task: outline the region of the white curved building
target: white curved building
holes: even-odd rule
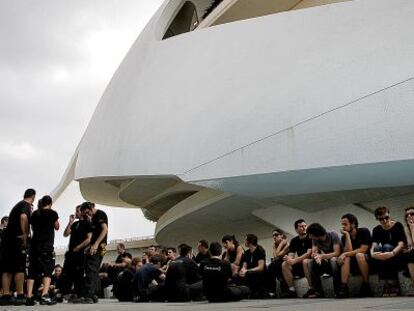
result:
[[[192,242],[201,238],[216,239],[225,233],[257,233],[261,239],[269,237],[274,226],[293,234],[293,221],[300,217],[336,228],[342,213],[352,212],[359,216],[361,225],[375,224],[372,211],[379,204],[386,204],[397,212],[414,200],[414,0],[223,0],[205,19],[201,19],[211,0],[169,0],[162,5],[135,42],[109,84],[97,108],[55,195],[59,195],[71,180],[78,180],[84,198],[101,204],[142,208],[147,218],[157,222],[155,235],[158,243]]]

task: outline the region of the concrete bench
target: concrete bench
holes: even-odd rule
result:
[[[370,282],[372,291],[375,297],[381,297],[384,284],[384,282],[379,280],[378,275],[374,274],[370,276]],[[358,297],[359,291],[362,281],[360,276],[351,276],[349,283],[349,291],[350,297]],[[403,271],[399,273],[399,278],[401,293],[402,296],[407,296],[409,292],[411,284],[411,279],[403,275]],[[324,290],[325,296],[331,298],[335,296],[333,286],[332,277],[322,277],[322,285]],[[299,298],[301,297],[306,293],[309,288],[306,278],[295,279],[295,287]]]

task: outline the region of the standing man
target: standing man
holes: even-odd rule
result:
[[[85,275],[83,289],[83,298],[78,301],[73,301],[87,304],[97,303],[97,295],[99,288],[99,272],[102,261],[106,251],[108,228],[108,219],[105,212],[96,208],[94,203],[88,202],[84,202],[81,206],[81,212],[91,218],[92,231],[92,235],[89,249],[86,250],[85,267]]]
[[[310,288],[303,298],[319,298],[324,296],[322,285],[320,277],[325,273],[332,276],[335,293],[338,292],[340,284],[340,271],[337,263],[337,259],[341,253],[341,242],[338,234],[334,231],[326,231],[326,229],[318,223],[312,223],[307,229],[309,236],[313,243],[312,252],[312,260],[309,261],[309,269],[311,280]]]
[[[90,243],[92,236],[92,227],[85,213],[82,214],[80,209],[81,205],[78,205],[75,210],[75,214],[70,215],[68,224],[65,229],[64,233],[64,237],[70,237],[68,250],[65,254],[65,258],[64,262],[62,275],[64,280],[63,284],[65,285],[63,290],[64,294],[72,293],[71,299],[78,298],[81,296],[81,289],[84,273],[84,267],[85,257],[84,250]],[[73,291],[71,290],[73,285]]]
[[[342,236],[341,240],[344,247],[343,253],[338,257],[338,263],[341,268],[341,286],[337,294],[337,298],[348,298],[349,294],[348,285],[350,273],[355,274],[360,272],[363,282],[360,291],[360,296],[363,297],[373,296],[371,290],[369,283],[369,271],[368,260],[369,256],[368,253],[370,249],[372,241],[371,235],[369,229],[365,228],[358,228],[358,220],[356,216],[352,214],[347,214],[341,217]]]
[[[286,282],[288,289],[287,293],[282,296],[288,298],[293,298],[297,297],[296,291],[294,285],[294,277],[298,277],[302,278],[306,276],[308,283],[310,283],[310,279],[308,267],[308,263],[307,259],[309,259],[311,255],[312,249],[312,240],[308,237],[307,232],[307,225],[304,219],[300,219],[294,222],[295,231],[299,234],[291,240],[288,255],[284,256],[283,260],[282,269],[283,277]]]
[[[24,282],[24,274],[26,267],[26,261],[28,240],[30,232],[30,218],[33,202],[34,202],[36,193],[34,189],[26,189],[23,200],[16,204],[10,212],[8,225],[4,235],[4,239],[2,247],[3,251],[2,268],[3,273],[2,277],[3,295],[0,301],[0,305],[24,305],[26,301],[23,290]],[[16,285],[17,297],[13,302],[10,288],[13,276]]]
[[[0,228],[0,276],[2,273],[2,268],[1,270],[2,264],[2,242],[4,238],[4,233],[8,223],[8,218],[9,217],[5,216],[1,219]],[[0,295],[2,295],[2,289],[1,280],[0,283]]]

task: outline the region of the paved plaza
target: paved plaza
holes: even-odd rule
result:
[[[414,298],[401,297],[395,298],[377,298],[355,299],[338,300],[332,299],[316,299],[312,300],[296,299],[250,300],[234,303],[225,303],[211,304],[207,302],[179,303],[120,303],[114,300],[102,299],[98,305],[76,305],[64,303],[49,307],[47,306],[23,307],[0,307],[0,311],[31,310],[75,311],[90,310],[115,311],[138,310],[161,311],[188,311],[192,310],[203,311],[228,311],[235,310],[240,311],[248,309],[255,309],[260,310],[265,309],[281,311],[343,311],[356,311],[363,310],[367,311],[398,310],[414,310]]]

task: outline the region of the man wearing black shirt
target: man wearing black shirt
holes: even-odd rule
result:
[[[198,243],[198,253],[194,259],[194,261],[198,264],[199,264],[204,260],[210,258],[210,255],[208,251],[209,246],[207,241],[205,240],[200,240]]]
[[[341,286],[337,294],[337,298],[347,298],[349,295],[348,285],[350,273],[355,274],[360,272],[363,280],[360,292],[360,296],[363,297],[372,296],[372,295],[369,283],[369,277],[368,254],[372,241],[370,231],[366,228],[358,228],[358,218],[352,214],[347,214],[341,217],[342,236],[341,240],[344,247],[343,253],[338,258],[338,263],[341,268]]]
[[[265,285],[266,281],[265,276],[265,271],[266,267],[265,263],[266,259],[266,254],[264,248],[258,244],[258,239],[256,235],[252,234],[246,234],[245,245],[248,248],[245,252],[242,259],[242,267],[239,273],[239,279],[242,285],[248,286],[251,292],[252,298],[262,298],[266,296],[265,289]]]
[[[182,244],[178,246],[180,256],[174,260],[170,261],[166,275],[165,287],[166,299],[169,301],[189,301],[191,297],[196,297],[200,295],[202,291],[202,286],[198,272],[198,267],[195,261],[191,259],[192,249],[188,244]]]
[[[244,286],[229,286],[228,283],[232,276],[232,272],[230,263],[221,259],[222,248],[220,243],[216,242],[210,243],[209,251],[212,257],[205,260],[200,263],[199,271],[202,278],[204,292],[209,302],[217,302],[238,301],[244,298],[248,298],[249,292],[249,288]]]
[[[310,282],[309,280],[308,263],[304,260],[310,258],[312,249],[312,242],[309,238],[307,234],[307,227],[306,223],[302,218],[294,222],[295,231],[299,235],[292,239],[289,246],[289,253],[283,259],[284,261],[282,265],[282,273],[288,287],[288,292],[282,296],[289,298],[293,298],[297,296],[296,291],[294,285],[294,277],[299,277],[301,278],[305,276],[307,277],[309,284]]]
[[[7,230],[5,231],[3,243],[2,247],[3,251],[2,268],[3,273],[2,277],[3,295],[0,300],[0,305],[11,305],[9,304],[23,305],[26,301],[23,293],[24,275],[26,267],[26,260],[27,246],[30,229],[29,225],[32,206],[35,199],[36,192],[32,189],[27,189],[24,194],[24,199],[15,205],[9,216],[9,220]],[[17,298],[14,302],[11,295],[10,287],[13,275],[16,286]]]
[[[39,201],[37,210],[31,215],[31,223],[33,234],[30,247],[29,266],[29,270],[27,284],[27,298],[26,305],[34,305],[33,288],[35,280],[41,280],[42,286],[41,300],[40,303],[44,305],[51,305],[56,303],[49,295],[49,290],[51,279],[55,264],[54,245],[55,230],[59,230],[59,217],[56,211],[52,210],[52,200],[50,196],[44,196]]]
[[[108,225],[108,219],[106,213],[103,211],[95,208],[95,204],[90,202],[84,202],[81,206],[81,212],[86,214],[91,220],[92,230],[92,235],[90,244],[90,248],[86,251],[85,266],[85,275],[83,287],[83,299],[73,302],[78,302],[86,304],[96,303],[97,299],[96,296],[99,290],[99,271],[103,257],[106,252]]]
[[[128,258],[132,261],[132,255],[126,251],[125,246],[122,242],[117,245],[117,251],[118,255],[115,261],[116,262],[113,262],[105,263],[106,267],[106,271],[111,284],[113,285],[113,292],[115,293],[117,292],[118,280],[118,274],[124,270],[128,265],[124,258]]]
[[[379,207],[374,212],[376,219],[381,223],[373,229],[372,240],[373,241],[370,253],[375,266],[377,267],[379,279],[385,281],[383,291],[383,296],[398,296],[400,293],[400,289],[398,283],[398,271],[401,267],[401,254],[407,242],[403,225],[390,217],[390,210],[386,207]]]
[[[81,288],[84,272],[84,265],[85,257],[84,250],[90,243],[92,235],[92,228],[84,211],[83,215],[80,210],[81,205],[78,205],[75,210],[75,214],[70,215],[68,224],[64,232],[64,237],[70,236],[68,250],[65,254],[64,264],[62,273],[65,287],[62,289],[65,294],[73,293],[71,299],[81,296]],[[74,220],[78,218],[78,222]],[[73,285],[73,291],[71,290]]]

